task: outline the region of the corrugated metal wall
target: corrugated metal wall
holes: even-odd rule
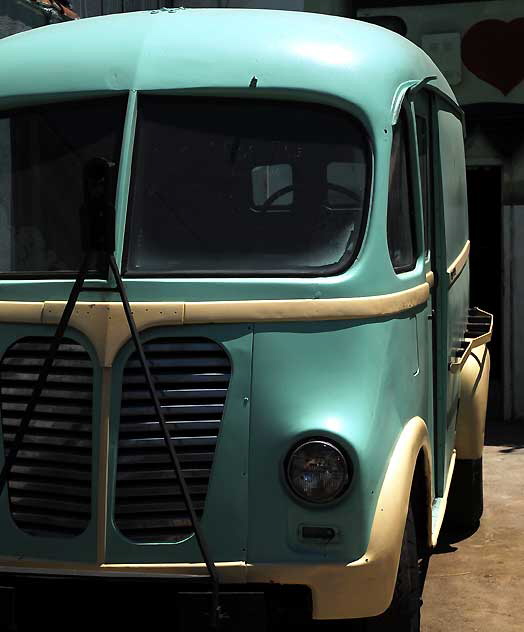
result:
[[[215,7],[224,8],[231,7],[264,8],[277,9],[304,10],[304,0],[253,0],[71,0],[71,7],[82,17],[87,17],[132,11],[151,10],[167,7],[169,8],[183,6],[187,8],[206,8]]]
[[[11,0],[0,0],[0,39],[4,37],[34,28],[44,26],[48,24],[62,21],[60,14],[54,11],[45,11],[40,9],[37,5],[27,1],[26,2]]]
[[[163,6],[171,7],[178,6],[182,3],[180,2],[165,0],[72,0],[71,3],[73,9],[82,17],[89,17],[101,15],[131,11],[148,10],[157,9]]]

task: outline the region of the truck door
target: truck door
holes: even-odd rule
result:
[[[419,330],[426,341],[427,383],[427,416],[426,421],[433,443],[435,481],[436,487],[434,491],[436,496],[441,495],[439,484],[440,442],[439,427],[436,421],[438,417],[438,388],[439,384],[437,362],[437,324],[441,309],[438,290],[439,284],[438,265],[443,265],[444,261],[440,262],[438,256],[442,247],[436,238],[437,234],[435,223],[435,170],[433,166],[433,151],[434,139],[432,119],[432,96],[424,90],[416,94],[414,105],[416,137],[421,200],[423,216],[424,260],[426,279],[431,289],[427,312],[420,315],[424,322],[419,322]]]
[[[460,356],[467,321],[469,304],[469,249],[467,203],[467,192],[462,120],[460,109],[439,99],[436,110],[436,120],[438,127],[438,138],[439,158],[437,162],[439,185],[438,193],[445,243],[445,270],[441,269],[441,278],[442,300],[446,303],[441,325],[447,328],[445,341],[446,365],[441,371],[446,371],[447,386],[445,418],[443,428],[445,439],[444,468],[443,475],[447,474],[450,461],[455,445],[455,432],[460,390],[460,373],[454,373],[449,370],[450,363]]]
[[[415,109],[422,195],[424,207],[426,243],[430,246],[426,258],[426,265],[433,273],[431,329],[433,341],[432,358],[433,368],[434,452],[436,488],[436,497],[443,496],[455,445],[456,420],[459,400],[460,376],[449,371],[450,362],[454,359],[461,345],[469,303],[469,283],[467,209],[465,163],[461,114],[458,107],[434,94],[423,91],[416,96]]]

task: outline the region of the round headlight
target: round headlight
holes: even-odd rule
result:
[[[350,465],[341,450],[331,443],[320,439],[315,439],[303,443],[294,448],[288,456],[286,466],[288,483],[294,493],[302,499],[315,503],[324,503],[333,500],[342,494],[348,486],[350,479]]]

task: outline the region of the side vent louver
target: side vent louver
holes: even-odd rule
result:
[[[11,515],[19,528],[32,535],[61,537],[73,537],[84,531],[91,517],[92,402],[93,369],[90,357],[81,344],[65,338],[60,345],[57,356],[8,480],[8,486]],[[52,337],[27,337],[19,340],[6,351],[0,363],[0,404],[4,447],[6,455],[11,445],[51,342]]]
[[[216,343],[206,338],[157,338],[144,345],[165,417],[177,450],[197,515],[202,517],[211,470],[231,373],[229,358],[223,349]],[[136,353],[130,356],[124,370],[119,437],[115,511],[115,524],[125,536],[134,542],[178,542],[191,535],[192,531],[188,513],[165,446]]]

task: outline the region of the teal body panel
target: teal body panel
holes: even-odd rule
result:
[[[356,322],[256,325],[253,362],[253,390],[250,447],[250,504],[248,562],[287,562],[319,559],[342,562],[355,560],[365,552],[378,497],[391,452],[406,421],[416,415],[424,416],[425,398],[422,375],[419,370],[415,314],[380,322]],[[349,491],[336,502],[319,508],[296,501],[285,484],[283,462],[290,448],[303,438],[319,436],[332,438],[346,450],[354,463],[355,473]],[[333,526],[339,535],[331,544],[306,544],[298,538],[299,524]],[[390,363],[391,357],[402,358],[402,362]]]

